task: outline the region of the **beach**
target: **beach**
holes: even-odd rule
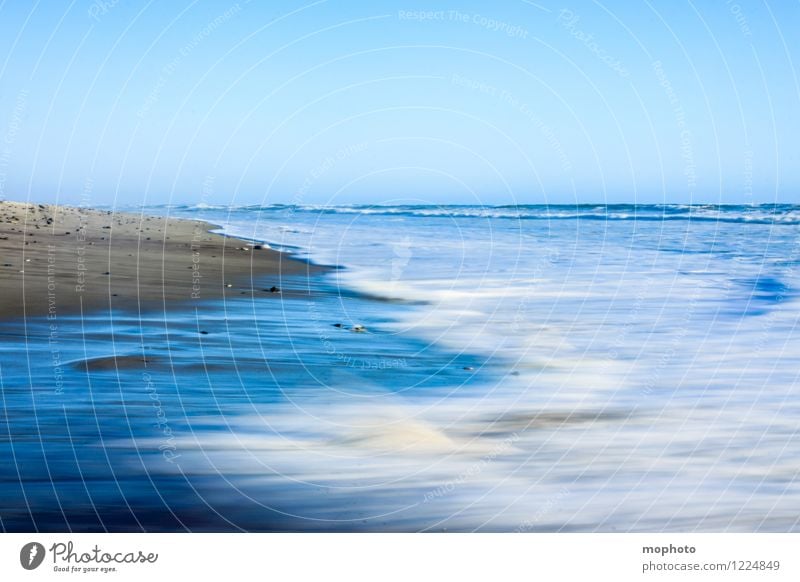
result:
[[[310,265],[287,259],[286,255],[248,241],[211,233],[215,226],[206,222],[84,208],[0,201],[0,273],[0,318],[76,314],[90,312],[120,310],[133,312],[169,309],[169,305],[206,302],[244,293],[272,295],[284,275],[301,275],[318,269]],[[254,281],[275,281],[255,288]]]
[[[120,212],[4,203],[4,309],[0,324],[0,458],[8,460],[0,477],[0,524],[5,531],[797,531],[797,401],[800,207],[792,206],[587,205],[583,206],[266,206],[156,205]]]

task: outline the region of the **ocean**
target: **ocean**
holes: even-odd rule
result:
[[[173,531],[797,531],[800,527],[800,206],[599,205],[527,206],[201,206],[140,206],[135,211],[210,221],[223,233],[249,239],[332,269],[311,279],[259,280],[256,285],[282,289],[274,296],[246,293],[222,303],[189,306],[156,315],[125,313],[60,318],[55,342],[46,320],[0,323],[3,409],[0,436],[4,471],[1,527],[8,530]],[[147,356],[147,369],[84,370],[75,363],[115,354]]]

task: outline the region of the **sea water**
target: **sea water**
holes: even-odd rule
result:
[[[52,348],[45,321],[3,325],[2,357],[9,469],[4,471],[4,489],[19,502],[4,527],[144,529],[464,531],[797,531],[800,496],[800,329],[800,206],[507,206],[150,206],[142,211],[211,221],[224,233],[265,243],[296,258],[336,267],[313,279],[257,281],[294,291],[267,297],[246,291],[223,303],[159,313],[59,319],[59,357],[66,367],[60,392],[53,391]],[[151,362],[147,369],[85,371],[68,363],[113,354],[145,354]],[[26,358],[10,358],[13,335],[25,345]]]

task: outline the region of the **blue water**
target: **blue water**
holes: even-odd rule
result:
[[[209,220],[223,232],[267,243],[303,259],[340,267],[311,280],[258,281],[259,285],[278,284],[288,292],[274,298],[242,294],[238,299],[170,313],[59,318],[55,348],[45,320],[3,324],[0,329],[4,416],[0,416],[2,459],[0,517],[6,529],[566,531],[797,531],[800,518],[800,329],[800,206],[433,206],[349,207],[282,206],[215,207],[203,205],[145,207],[146,212]],[[91,371],[69,363],[114,354],[145,354],[147,369]]]

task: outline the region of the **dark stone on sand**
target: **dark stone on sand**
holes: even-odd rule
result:
[[[335,323],[337,324],[333,324],[333,326],[339,328],[343,328],[344,326],[344,324],[340,323]]]
[[[263,246],[261,245],[254,245],[253,248],[255,250],[262,250],[263,248]]]

